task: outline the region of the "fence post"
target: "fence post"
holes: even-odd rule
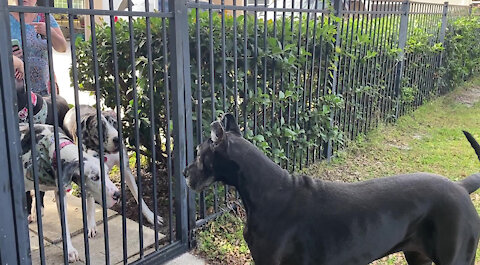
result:
[[[473,15],[472,14],[473,4],[470,4],[469,7],[469,16]]]
[[[401,86],[405,64],[405,54],[404,50],[406,45],[408,29],[408,24],[409,10],[410,2],[407,0],[402,3],[402,14],[400,23],[399,36],[399,42],[398,46],[400,53],[398,58],[398,62],[396,66],[396,71],[394,87],[396,101],[396,108],[395,119],[398,119],[400,110]]]
[[[17,103],[12,68],[13,70],[12,62],[9,14],[7,1],[0,1],[0,48],[0,90],[0,156],[4,158],[0,160],[0,168],[2,168],[0,175],[0,207],[2,210],[0,217],[0,264],[31,264],[30,249],[30,245],[26,212],[26,206],[24,180],[20,157],[20,144],[17,113]]]
[[[171,87],[173,111],[174,155],[175,204],[176,206],[176,238],[186,245],[188,244],[188,205],[187,200],[188,192],[185,180],[182,173],[187,163],[187,154],[188,150],[187,145],[192,145],[193,133],[192,135],[191,126],[187,128],[186,115],[190,112],[190,119],[187,121],[191,122],[191,107],[187,112],[187,101],[191,100],[190,67],[188,25],[188,9],[186,5],[187,0],[177,0],[175,1],[169,1],[169,10],[173,11],[173,19],[170,20],[169,27],[169,37],[171,69]],[[190,131],[186,130],[190,127]]]
[[[341,21],[343,18],[343,0],[334,0],[334,8],[335,12],[334,15],[339,19],[336,24],[335,45],[333,51],[333,55],[334,60],[332,68],[331,82],[332,86],[331,91],[332,95],[337,93],[338,75],[338,69],[339,59],[336,55],[337,50],[340,49],[341,35],[340,33]],[[333,144],[330,138],[327,145],[327,161],[330,162],[333,154]],[[333,128],[335,115],[332,109],[330,116],[330,126]]]
[[[442,22],[439,34],[439,41],[442,45],[444,48],[446,31],[447,24],[448,6],[448,2],[444,2],[443,14],[442,18]],[[438,67],[441,67],[443,62],[443,51],[441,51],[440,54],[439,62]]]
[[[443,14],[442,18],[442,22],[439,34],[439,42],[443,44],[444,44],[445,37],[446,33],[447,20],[448,8],[448,2],[444,2]]]

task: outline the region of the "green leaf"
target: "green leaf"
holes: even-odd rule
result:
[[[263,135],[257,135],[255,136],[254,136],[252,140],[256,142],[263,142],[265,141],[265,137],[264,139]]]

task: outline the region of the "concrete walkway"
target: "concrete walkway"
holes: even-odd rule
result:
[[[45,196],[45,209],[43,218],[42,218],[46,263],[50,265],[63,264],[63,255],[61,233],[61,227],[53,192],[47,192]],[[67,215],[68,223],[72,238],[72,242],[74,246],[80,254],[81,260],[75,264],[84,264],[85,259],[81,199],[67,193]],[[111,210],[107,210],[108,221],[109,249],[110,264],[123,264],[123,246],[122,217],[116,212]],[[97,235],[93,238],[89,238],[89,247],[91,264],[105,264],[105,240],[101,206],[96,204],[95,217],[97,221]],[[139,226],[137,222],[128,219],[126,220],[127,240],[127,256],[130,262],[138,259],[139,247]],[[36,221],[35,223],[30,224],[30,242],[32,253],[32,264],[40,264],[38,232]],[[145,256],[154,250],[154,231],[150,228],[143,226],[143,242]],[[159,233],[159,240],[165,236]]]
[[[185,253],[173,260],[166,263],[164,264],[167,265],[206,265],[207,263],[203,260],[200,258],[195,256],[190,253]]]

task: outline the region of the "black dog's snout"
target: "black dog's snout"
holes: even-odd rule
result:
[[[119,200],[121,196],[121,194],[118,190],[117,192],[114,192],[113,197],[114,200]]]

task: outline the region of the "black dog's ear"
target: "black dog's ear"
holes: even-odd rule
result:
[[[242,136],[239,127],[236,122],[235,117],[230,113],[226,113],[223,117],[221,122],[225,127],[225,131],[233,133],[239,136]]]
[[[220,122],[219,121],[215,121],[211,123],[211,139],[215,144],[220,142],[224,137],[224,129]]]

